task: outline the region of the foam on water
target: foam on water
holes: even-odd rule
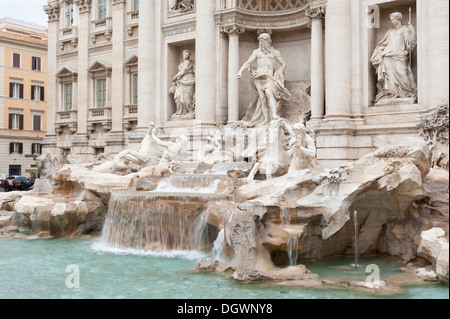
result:
[[[177,258],[189,260],[200,260],[208,257],[208,253],[203,252],[195,250],[172,250],[162,251],[146,250],[134,248],[127,248],[123,247],[113,246],[101,240],[96,240],[90,247],[92,251],[99,253],[110,253],[118,255],[126,255],[147,256],[165,258]]]

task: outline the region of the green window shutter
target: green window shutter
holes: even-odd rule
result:
[[[69,84],[64,84],[64,110],[68,111],[72,109],[72,85],[71,83]]]
[[[133,104],[136,105],[138,104],[138,76],[137,74],[133,74]]]
[[[102,108],[106,106],[106,79],[102,78],[104,79],[97,79],[97,106],[98,108]]]

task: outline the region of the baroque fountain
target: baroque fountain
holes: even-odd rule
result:
[[[34,237],[79,237],[101,234],[100,242],[107,246],[157,252],[176,251],[204,251],[209,258],[200,261],[195,269],[199,271],[214,271],[230,273],[233,279],[239,281],[279,281],[323,285],[328,283],[299,263],[336,256],[385,254],[410,262],[408,270],[421,278],[448,281],[448,210],[445,206],[446,199],[439,190],[448,186],[448,158],[437,151],[437,144],[448,144],[448,116],[446,133],[433,124],[448,113],[448,104],[439,107],[421,122],[417,143],[385,146],[351,163],[332,169],[321,168],[317,160],[314,133],[305,129],[306,114],[293,120],[281,117],[281,106],[292,97],[284,85],[285,64],[279,52],[271,47],[269,34],[260,35],[260,46],[239,71],[238,78],[256,62],[259,69],[250,70],[252,84],[256,93],[244,119],[220,130],[208,132],[207,142],[198,150],[193,150],[191,137],[188,133],[173,140],[163,140],[158,137],[158,130],[152,122],[138,150],[127,149],[114,156],[98,156],[94,163],[84,163],[47,152],[41,158],[41,172],[49,178],[42,179],[31,193],[16,192],[1,194],[0,209],[14,213],[0,220],[0,235],[10,237],[29,236],[18,232],[20,226],[30,226]],[[191,117],[196,107],[190,82],[177,75],[172,90],[177,103],[177,117]],[[340,282],[341,284],[381,289],[388,283]],[[180,71],[193,68],[186,52],[186,63],[180,66]],[[273,52],[273,59],[266,59],[264,49]],[[274,66],[275,59],[281,66],[277,71]]]

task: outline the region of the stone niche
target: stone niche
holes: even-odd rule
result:
[[[368,32],[369,45],[368,50],[369,56],[369,60],[378,44],[382,41],[388,31],[392,28],[392,24],[390,20],[390,14],[397,12],[403,13],[403,24],[407,25],[409,21],[409,10],[411,7],[411,22],[417,34],[418,33],[417,18],[417,11],[416,0],[402,0],[376,4],[378,6],[380,14],[379,23],[379,28],[367,28]],[[377,77],[376,70],[368,60],[369,74],[369,106],[375,106],[374,102],[377,92]],[[418,63],[417,46],[412,52],[412,57],[411,66],[416,84],[418,84]],[[420,92],[418,91],[417,95],[419,96]]]
[[[174,99],[174,95],[168,92],[172,85],[172,80],[174,76],[178,73],[178,69],[183,60],[182,54],[184,50],[190,50],[190,60],[193,60],[196,66],[195,40],[187,40],[184,41],[173,43],[168,44],[167,56],[167,88],[166,92],[167,100],[167,105],[164,116],[167,121],[171,121],[171,117],[176,111],[176,105]]]
[[[273,46],[276,50],[280,51],[281,55],[286,62],[285,81],[286,88],[296,91],[296,86],[304,86],[306,82],[310,83],[311,77],[311,30],[306,27],[299,29],[284,31],[273,31],[271,35]],[[240,87],[239,116],[242,119],[245,115],[251,102],[255,95],[250,82],[250,74],[245,70],[239,84]],[[246,62],[254,50],[258,48],[257,32],[253,31],[247,31],[239,37],[240,45],[240,67]],[[276,67],[277,69],[281,66],[277,63]],[[255,62],[253,68],[257,67]]]

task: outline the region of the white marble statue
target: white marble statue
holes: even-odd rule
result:
[[[257,141],[258,145],[257,161],[255,163],[252,170],[247,178],[247,182],[252,181],[258,172],[262,174],[266,175],[266,180],[276,176],[281,176],[287,173],[288,171],[290,160],[290,155],[288,151],[289,137],[295,133],[287,120],[280,118],[271,121],[265,132],[265,140],[263,143],[261,140]],[[264,145],[264,151],[260,147]]]
[[[403,17],[401,13],[397,12],[391,14],[390,17],[393,26],[376,48],[371,58],[371,64],[375,67],[378,78],[378,93],[375,102],[376,103],[386,99],[407,98],[416,98],[417,92],[417,88],[411,66],[411,60],[412,52],[415,48],[417,43],[416,33],[414,28],[411,23],[405,26],[402,22]]]
[[[121,152],[115,156],[111,163],[111,170],[114,172],[127,172],[131,165],[138,169],[148,166],[154,166],[158,164],[159,157],[158,157],[156,149],[156,143],[152,137],[152,133],[155,128],[155,124],[151,123],[144,138],[141,142],[138,150],[127,149]],[[102,164],[97,170],[103,170],[103,165]],[[108,168],[108,163],[106,163],[105,167]]]
[[[183,61],[179,66],[179,71],[173,78],[173,83],[170,92],[174,95],[174,99],[176,104],[176,111],[171,118],[172,120],[181,119],[193,119],[195,115],[195,64],[190,58],[191,54],[189,50],[182,51]]]
[[[289,173],[296,171],[300,171],[306,169],[314,168],[317,164],[316,155],[316,148],[314,139],[309,135],[307,134],[305,126],[301,123],[294,125],[293,128],[294,133],[289,143],[289,153],[292,157],[292,159],[289,170]]]
[[[210,131],[208,137],[207,136],[208,144],[204,146],[203,151],[203,155],[204,157],[214,152],[217,152],[222,151],[222,145],[223,137],[220,131],[221,130],[213,130],[215,131]]]
[[[195,0],[169,0],[169,13],[181,13],[189,11],[194,9],[195,7]]]
[[[188,151],[189,141],[188,137],[184,135],[180,135],[175,142],[170,141],[166,142],[159,139],[156,135],[157,130],[153,128],[152,133],[152,137],[155,142],[166,149],[163,153],[160,161],[158,167],[170,169],[170,165],[175,161],[180,161],[185,160],[189,156]]]
[[[237,76],[238,80],[242,77],[242,73],[248,69],[251,75],[251,83],[257,95],[250,104],[247,114],[243,121],[250,126],[256,126],[268,124],[271,120],[279,118],[281,112],[281,108],[283,100],[291,100],[291,95],[284,85],[284,73],[286,68],[286,64],[279,51],[273,48],[270,35],[266,33],[262,33],[259,37],[259,48],[254,51],[247,62],[241,68]],[[253,62],[257,62],[257,70],[251,68]],[[282,66],[277,71],[276,69],[276,61]]]

